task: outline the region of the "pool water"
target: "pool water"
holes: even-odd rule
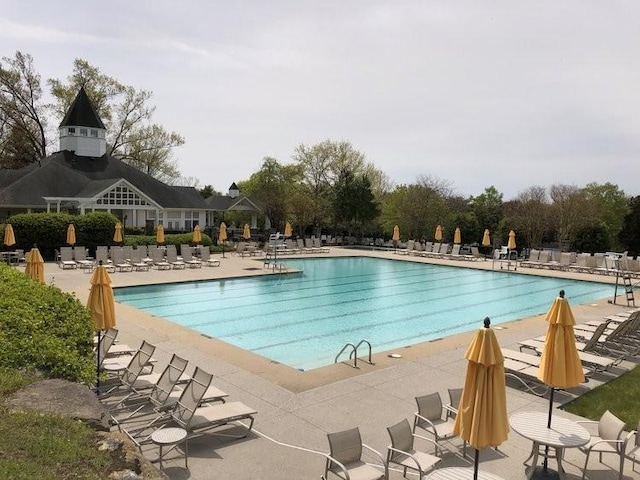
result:
[[[286,265],[304,271],[299,274],[293,274],[122,288],[114,288],[116,300],[297,369],[306,370],[331,364],[345,343],[356,344],[364,339],[370,342],[375,353],[480,328],[484,317],[489,316],[494,325],[546,312],[561,288],[572,305],[593,302],[613,295],[613,285],[428,264],[362,257],[314,259],[286,259]],[[348,360],[348,354],[340,359]]]

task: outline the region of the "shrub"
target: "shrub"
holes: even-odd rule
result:
[[[140,245],[155,245],[157,244],[155,235],[126,235],[124,239],[124,244],[136,247]],[[180,245],[185,244],[192,244],[192,232],[187,233],[175,234],[165,234],[165,241],[164,245],[172,244],[179,248]],[[209,236],[205,234],[202,234],[202,241],[199,243],[206,246],[211,246],[213,242]]]
[[[0,303],[0,367],[34,369],[44,372],[47,376],[83,382],[89,384],[95,380],[95,366],[93,354],[93,322],[87,310],[73,295],[64,293],[56,287],[44,285],[34,281],[14,268],[0,264],[0,283],[3,287]]]

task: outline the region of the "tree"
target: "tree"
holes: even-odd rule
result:
[[[622,228],[618,236],[618,239],[625,249],[628,250],[630,255],[640,255],[640,196],[636,196],[629,199],[628,206],[628,212],[625,217]]]
[[[598,206],[599,214],[599,219],[607,234],[609,242],[609,248],[619,248],[619,235],[624,225],[625,217],[629,211],[629,200],[626,194],[615,185],[608,182],[604,184],[591,183],[587,184],[584,190],[587,200],[594,203]]]
[[[86,90],[107,129],[107,153],[124,161],[166,183],[173,184],[180,176],[176,162],[172,157],[172,149],[184,144],[184,138],[178,133],[168,131],[160,125],[153,123],[152,118],[156,107],[148,105],[153,93],[145,90],[138,90],[133,87],[124,85],[114,78],[106,75],[83,59],[78,58],[74,62],[72,74],[67,78],[66,83],[58,79],[48,79],[52,94],[58,99],[54,109],[62,117],[68,109],[81,86]]]
[[[336,183],[335,188],[334,205],[333,209],[334,217],[334,225],[340,226],[342,224],[347,228],[350,237],[352,229],[358,231],[361,237],[364,225],[373,220],[378,216],[379,210],[371,189],[371,184],[368,178],[364,175],[355,175],[349,170],[345,169],[340,175]]]
[[[525,246],[529,248],[541,247],[545,232],[550,229],[550,221],[552,214],[545,187],[533,186],[520,193],[514,201],[507,202],[503,205],[504,217],[496,232],[506,241],[508,231],[512,229],[525,241]]]
[[[584,190],[572,185],[555,184],[551,186],[549,191],[552,202],[553,220],[557,229],[558,234],[557,238],[562,249],[570,248],[570,241],[574,232],[588,225],[594,225],[598,223],[598,210],[596,202],[589,200]]]
[[[46,107],[42,102],[41,77],[34,69],[32,56],[17,51],[14,58],[3,57],[0,63],[0,168],[19,168],[36,161],[46,156],[47,143],[46,132]]]
[[[208,184],[203,187],[203,188],[198,190],[201,196],[205,199],[215,195],[216,196],[220,196],[221,194],[213,189],[212,185]]]
[[[480,227],[484,230],[486,228],[493,232],[496,230],[502,217],[503,195],[494,186],[486,187],[483,193],[475,197],[472,197],[470,201],[471,207],[476,217]]]

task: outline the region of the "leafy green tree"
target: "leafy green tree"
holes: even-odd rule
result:
[[[334,215],[335,225],[344,225],[347,229],[350,237],[353,229],[362,236],[364,225],[372,221],[377,217],[379,212],[378,207],[371,189],[371,184],[368,178],[364,175],[354,175],[350,170],[344,170],[339,177],[335,186],[334,209]]]
[[[625,216],[622,228],[618,236],[618,240],[624,249],[628,250],[630,255],[640,255],[640,196],[636,196],[629,199],[628,206],[628,212]]]
[[[574,232],[584,227],[591,225],[596,225],[599,223],[597,203],[588,197],[584,189],[571,185],[555,184],[550,187],[549,192],[552,202],[552,209],[553,215],[551,220],[555,225],[557,233],[557,239],[562,249],[565,250],[570,248],[570,240],[573,236]]]
[[[217,196],[221,195],[221,194],[213,189],[212,185],[208,184],[203,187],[203,188],[198,190],[198,191],[202,197],[206,199],[207,198],[214,196],[214,195]]]
[[[86,90],[107,129],[107,153],[124,161],[166,183],[173,184],[180,176],[176,162],[172,155],[174,148],[184,144],[184,138],[176,132],[168,131],[162,126],[153,122],[154,106],[148,105],[153,93],[145,90],[138,90],[133,87],[124,85],[116,79],[105,74],[85,60],[77,58],[74,62],[72,74],[64,81],[57,79],[48,79],[52,94],[57,99],[55,108],[61,119],[68,109],[81,86]]]
[[[523,239],[524,243],[521,247],[534,248],[541,247],[545,233],[551,228],[552,211],[545,188],[538,186],[533,186],[520,193],[516,199],[503,204],[504,216],[496,230],[492,232],[496,240],[500,237],[501,241],[506,244],[508,232],[513,229],[519,238]]]
[[[46,134],[47,122],[46,114],[48,110],[42,100],[41,76],[34,69],[32,56],[21,52],[17,51],[14,58],[3,57],[0,63],[0,168],[20,168],[45,157],[48,143]]]
[[[591,253],[607,251],[610,249],[610,245],[608,229],[603,225],[587,225],[574,232],[571,243],[572,249],[582,252],[591,252]]]
[[[503,201],[503,195],[493,186],[485,188],[484,193],[470,199],[471,207],[482,230],[487,229],[491,231],[495,231],[503,215],[502,211]]]
[[[616,185],[608,182],[604,184],[591,183],[587,184],[584,190],[587,199],[597,205],[599,212],[599,220],[606,230],[609,244],[609,248],[621,248],[619,240],[619,235],[623,227],[625,221],[625,217],[629,211],[629,200],[626,194]]]

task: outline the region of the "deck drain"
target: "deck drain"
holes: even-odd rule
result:
[[[243,269],[244,270],[251,271],[262,270],[261,268],[255,267],[248,267]]]

